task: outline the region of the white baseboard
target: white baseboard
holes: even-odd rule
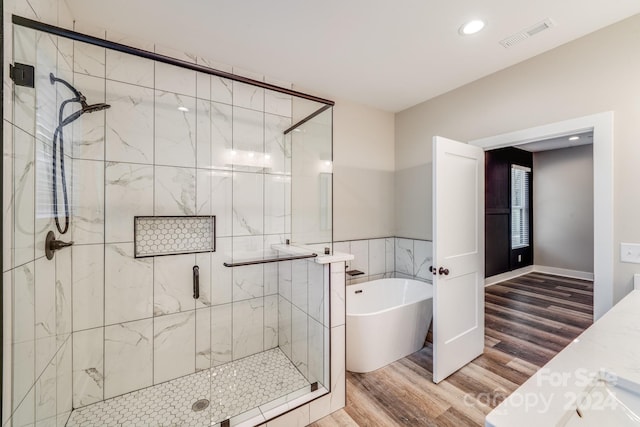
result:
[[[534,271],[534,266],[527,266],[515,270],[503,273],[486,278],[485,279],[485,287],[489,286],[508,280],[530,273]]]
[[[536,272],[549,274],[571,278],[594,281],[594,273],[567,269],[536,265],[531,266],[528,266],[508,272],[503,273],[486,278],[485,279],[485,287],[489,286],[524,275],[532,272]],[[640,276],[637,282],[640,287]]]
[[[551,274],[565,277],[594,281],[594,273],[567,269],[553,267],[534,265],[533,267],[533,271],[536,272]]]

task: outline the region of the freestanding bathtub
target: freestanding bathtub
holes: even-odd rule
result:
[[[360,373],[373,371],[419,350],[424,344],[433,313],[432,301],[433,291],[431,284],[410,279],[390,278],[370,281],[355,285],[348,286],[346,290],[346,366],[348,371]]]

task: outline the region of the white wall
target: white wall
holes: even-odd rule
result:
[[[606,111],[614,111],[614,242],[617,249],[619,241],[640,242],[640,225],[637,220],[640,204],[637,187],[639,177],[640,138],[640,57],[636,41],[640,39],[640,14],[625,20],[533,58],[406,110],[396,115],[396,168],[399,174],[411,168],[429,165],[431,161],[431,139],[436,134],[463,141],[481,138]],[[396,193],[396,203],[404,210],[412,213],[404,218],[403,229],[413,231],[408,237],[430,239],[431,223],[425,224],[428,218],[430,180],[425,175],[426,182],[416,182],[405,191]],[[614,302],[619,300],[632,289],[632,274],[640,270],[640,266],[618,262],[620,256],[616,248],[614,270]]]
[[[538,265],[593,273],[594,262],[593,247],[594,242],[593,225],[594,214],[593,205],[594,198],[593,187],[593,145],[583,145],[575,147],[539,152],[533,154],[533,204],[534,264]]]

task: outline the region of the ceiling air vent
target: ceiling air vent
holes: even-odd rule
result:
[[[500,41],[500,43],[503,47],[508,48],[525,40],[541,32],[554,27],[554,23],[551,19],[547,18],[545,20]]]

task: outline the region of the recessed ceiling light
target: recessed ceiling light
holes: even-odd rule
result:
[[[569,138],[569,141],[575,141],[580,139],[580,137],[578,136],[573,136]]]
[[[177,109],[182,112],[188,112],[189,110],[188,108],[183,106],[179,106]]]
[[[482,30],[485,26],[484,21],[475,19],[477,20],[472,20],[466,23],[459,28],[459,33],[462,35],[471,35],[477,33]]]

